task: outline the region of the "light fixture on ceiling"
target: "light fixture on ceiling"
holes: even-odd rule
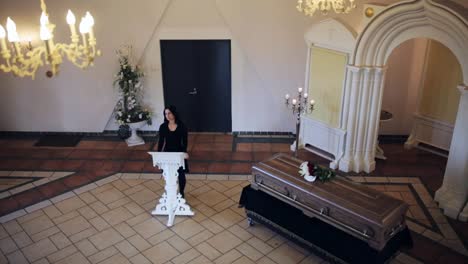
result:
[[[25,41],[29,43],[22,43],[16,29],[16,23],[8,16],[6,25],[7,33],[1,24],[0,27],[0,46],[1,56],[4,60],[4,63],[0,64],[0,69],[6,72],[11,72],[19,77],[30,76],[33,80],[38,67],[47,64],[51,64],[51,70],[46,72],[47,77],[51,77],[57,74],[59,65],[62,63],[62,58],[66,56],[66,58],[78,67],[83,69],[93,65],[94,58],[100,55],[100,51],[96,49],[96,39],[93,32],[94,19],[89,12],[82,18],[79,27],[79,31],[81,34],[81,43],[75,27],[75,17],[69,9],[66,19],[71,31],[71,44],[59,43],[54,43],[53,31],[56,25],[49,23],[45,2],[41,0],[41,5],[42,13],[40,19],[40,38],[44,44],[36,47],[31,46],[31,39]],[[9,45],[4,38],[8,36]]]
[[[343,13],[344,14],[349,13],[352,9],[356,7],[354,0],[298,0],[297,7],[298,10],[308,16],[313,16],[318,9],[322,14],[326,15],[332,8],[334,12],[339,14]]]

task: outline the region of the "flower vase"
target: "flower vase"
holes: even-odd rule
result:
[[[141,145],[145,144],[144,139],[137,135],[137,130],[143,127],[147,122],[146,120],[143,121],[141,121],[132,123],[128,123],[129,126],[131,130],[131,135],[127,140],[126,138],[126,142],[129,147],[134,146]]]

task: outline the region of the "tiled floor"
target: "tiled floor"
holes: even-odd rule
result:
[[[153,217],[149,214],[163,190],[163,183],[157,170],[153,168],[148,151],[156,148],[151,141],[143,146],[127,148],[123,141],[84,139],[75,148],[56,148],[32,147],[36,139],[0,139],[0,258],[0,263],[49,263],[321,263],[321,259],[260,225],[248,227],[242,210],[236,207],[242,186],[248,184],[247,178],[252,164],[277,152],[289,152],[289,145],[285,143],[259,143],[243,141],[239,143],[229,135],[190,135],[190,173],[187,188],[187,200],[197,214],[193,217],[177,217],[173,228],[165,227],[165,217]],[[467,224],[451,220],[444,217],[431,198],[441,183],[446,159],[418,150],[407,151],[397,144],[383,144],[388,160],[378,161],[376,171],[370,175],[347,174],[356,180],[407,202],[411,206],[406,218],[415,243],[414,248],[399,255],[392,263],[468,263],[466,247],[468,234]],[[303,151],[300,158],[325,164],[325,160]]]

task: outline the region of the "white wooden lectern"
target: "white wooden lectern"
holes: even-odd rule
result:
[[[159,200],[159,202],[151,213],[153,215],[168,215],[168,219],[167,226],[169,227],[173,225],[175,215],[193,216],[195,214],[178,191],[178,170],[181,166],[185,168],[184,157],[184,152],[147,152],[152,156],[154,168],[157,166],[163,170],[163,175],[165,182],[165,192]]]

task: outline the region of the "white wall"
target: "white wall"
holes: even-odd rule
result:
[[[51,22],[57,25],[55,33],[56,41],[68,42],[69,32],[65,20],[66,9],[71,8],[79,18],[88,10],[95,16],[95,32],[103,55],[96,59],[95,66],[85,71],[80,70],[66,62],[61,67],[59,76],[49,79],[44,77],[44,67],[38,72],[35,81],[25,78],[16,78],[9,74],[0,73],[0,131],[68,131],[99,132],[116,127],[110,119],[116,101],[117,90],[111,86],[118,67],[115,51],[121,44],[132,44],[147,73],[145,102],[156,112],[156,124],[146,130],[155,129],[161,120],[161,111],[163,107],[159,41],[160,37],[215,38],[224,37],[232,39],[232,58],[233,80],[232,87],[233,131],[294,131],[294,118],[283,106],[283,94],[295,91],[296,87],[304,84],[307,46],[304,41],[304,33],[313,23],[331,17],[338,17],[356,31],[360,27],[362,4],[372,1],[357,1],[358,7],[352,14],[306,17],[295,10],[295,1],[277,0],[147,0],[126,1],[122,0],[108,0],[56,1],[48,0],[47,4]],[[17,24],[18,32],[37,32],[40,9],[38,0],[15,1],[0,1],[0,22],[5,26],[6,17],[11,16]],[[392,3],[397,1],[381,0],[373,3]],[[32,44],[40,44],[36,36]]]

